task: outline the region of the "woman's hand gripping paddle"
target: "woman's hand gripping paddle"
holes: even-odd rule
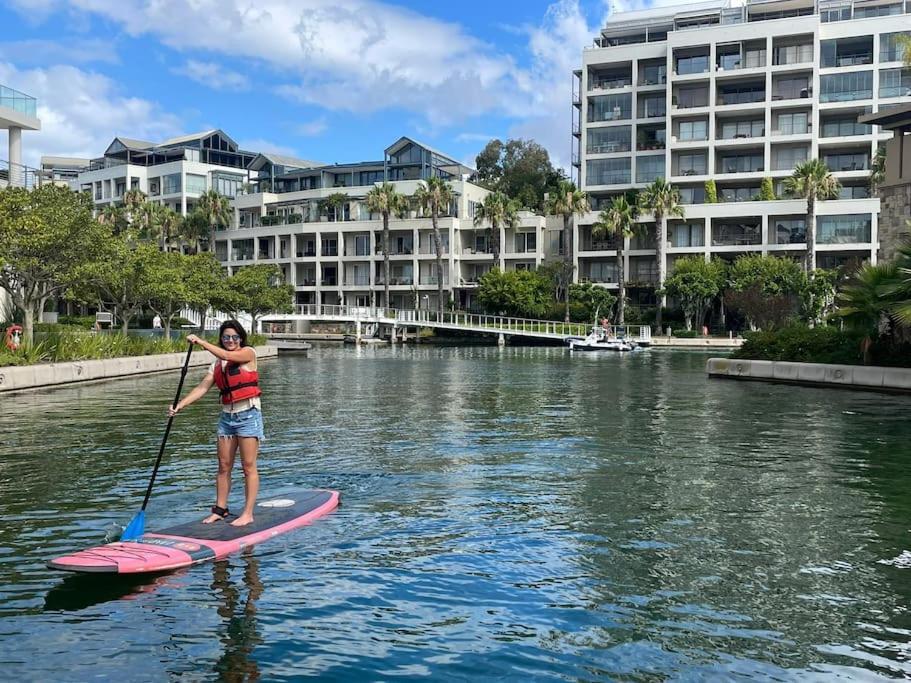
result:
[[[132,519],[121,536],[122,541],[136,540],[143,535],[145,524],[145,512],[162,458],[167,441],[175,415],[171,415],[168,420],[165,432],[141,509]],[[180,398],[184,380],[188,370],[189,362],[194,345],[190,343],[187,351],[175,397],[172,405],[175,409]]]

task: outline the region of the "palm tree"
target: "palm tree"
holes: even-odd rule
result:
[[[640,209],[653,214],[655,223],[656,257],[658,268],[658,281],[656,289],[659,291],[663,290],[666,273],[665,249],[667,238],[667,218],[671,216],[683,218],[684,213],[679,190],[668,183],[663,177],[658,177],[640,193]],[[662,322],[662,310],[666,303],[666,295],[660,294],[656,314],[656,326],[660,332]]]
[[[563,215],[563,271],[561,277],[564,289],[565,311],[565,323],[570,321],[569,307],[570,297],[569,291],[574,268],[572,242],[573,226],[572,222],[575,215],[587,213],[591,209],[586,192],[577,189],[573,182],[562,180],[554,191],[548,194],[546,202],[546,210],[549,215]]]
[[[899,48],[901,49],[902,59],[907,66],[911,66],[911,35],[901,34],[896,37]]]
[[[817,158],[796,165],[792,175],[785,179],[784,187],[786,194],[807,200],[806,238],[807,250],[805,265],[805,271],[810,272],[816,269],[815,256],[816,224],[815,217],[816,204],[818,200],[834,199],[838,197],[840,188],[840,183],[831,173],[825,163]]]
[[[114,235],[119,235],[126,231],[129,226],[129,221],[123,207],[112,204],[109,204],[100,211],[97,217],[98,222],[111,227],[111,230]]]
[[[212,231],[227,228],[233,220],[233,213],[228,199],[212,188],[201,194],[193,213],[197,213],[199,222],[196,226],[194,238],[196,243],[197,253],[203,241],[208,242]]]
[[[131,210],[132,224],[141,239],[158,239],[160,231],[160,223],[163,213],[163,206],[147,201],[135,205]]]
[[[344,216],[343,207],[349,200],[347,193],[337,192],[327,196],[325,201],[327,206],[333,209],[334,217],[335,221],[343,220]]]
[[[135,188],[125,192],[123,199],[123,204],[128,214],[130,222],[134,221],[134,216],[137,209],[147,201],[147,195],[139,189]]]
[[[892,280],[883,284],[880,290],[880,294],[888,299],[890,312],[894,315],[896,320],[907,328],[911,328],[911,243],[907,243],[899,247],[894,263],[895,273]],[[906,221],[907,226],[911,229],[911,221]]]
[[[592,227],[592,237],[616,236],[618,240],[617,254],[618,264],[619,298],[617,323],[622,326],[625,321],[625,266],[624,262],[625,240],[634,236],[641,230],[641,225],[637,221],[640,209],[636,203],[631,204],[623,194],[614,198],[609,208],[601,211],[599,215],[599,219]]]
[[[442,319],[443,307],[443,276],[442,253],[442,241],[438,223],[438,219],[442,212],[448,210],[453,198],[451,186],[441,178],[434,176],[420,183],[415,193],[414,197],[418,205],[423,209],[425,213],[429,212],[431,217],[436,257],[436,275],[438,290],[438,313]]]
[[[493,255],[493,261],[494,267],[499,267],[501,246],[500,233],[501,227],[514,228],[518,223],[518,202],[509,198],[502,191],[496,191],[487,195],[482,203],[477,207],[474,219],[474,225],[478,226],[487,223],[487,241]]]
[[[170,251],[172,241],[178,236],[182,225],[182,217],[169,207],[162,205],[159,208],[156,224],[158,231],[159,244],[161,251],[167,252]]]
[[[367,193],[366,198],[368,210],[372,213],[378,213],[382,215],[383,224],[382,249],[384,260],[384,290],[385,296],[384,301],[387,308],[391,307],[390,300],[390,278],[389,221],[392,214],[399,215],[404,211],[407,204],[406,198],[397,192],[393,185],[384,181],[382,185],[376,186]]]
[[[869,183],[871,191],[875,193],[885,180],[886,150],[885,146],[878,147],[870,166],[870,172]]]
[[[892,263],[875,265],[864,264],[854,275],[851,281],[844,286],[837,296],[838,308],[833,315],[842,319],[848,326],[863,331],[865,335],[861,343],[864,365],[869,364],[873,338],[879,334],[879,326],[882,320],[890,315],[890,303],[887,297],[883,297],[883,289],[895,280],[898,274],[898,267]]]

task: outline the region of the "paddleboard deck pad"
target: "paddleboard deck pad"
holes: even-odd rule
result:
[[[144,534],[136,541],[116,542],[87,549],[51,560],[47,567],[67,571],[89,573],[135,574],[167,571],[211,560],[218,560],[229,554],[308,524],[336,508],[339,501],[339,492],[326,490],[307,490],[258,503],[254,512],[254,522],[238,528],[229,524],[237,515],[229,515],[225,520],[207,524],[199,520]]]

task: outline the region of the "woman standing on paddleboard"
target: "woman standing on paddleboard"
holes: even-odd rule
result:
[[[200,384],[173,408],[169,407],[169,414],[174,415],[206,394],[213,385],[217,386],[221,396],[222,410],[217,430],[218,472],[216,482],[216,503],[211,509],[212,514],[202,522],[209,523],[225,519],[229,514],[228,503],[233,465],[239,447],[245,479],[245,504],[242,514],[230,523],[235,526],[247,525],[253,521],[253,511],[259,487],[259,479],[256,462],[260,440],[264,439],[256,356],[254,348],[247,345],[247,335],[241,324],[234,320],[228,320],[221,324],[218,335],[219,345],[214,345],[194,335],[187,335],[187,341],[201,346],[217,358]]]

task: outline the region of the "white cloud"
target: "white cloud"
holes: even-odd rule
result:
[[[297,134],[308,137],[313,137],[318,136],[325,132],[328,128],[328,122],[326,117],[320,117],[316,119],[296,125],[294,130]]]
[[[497,135],[480,133],[474,133],[467,132],[458,134],[454,139],[458,142],[480,142],[485,144],[491,140],[498,137]]]
[[[9,63],[0,62],[0,82],[36,97],[38,101],[38,116],[42,123],[41,132],[23,132],[23,163],[36,167],[41,155],[58,155],[90,158],[100,156],[115,135],[158,141],[181,133],[181,122],[176,116],[163,110],[157,103],[148,100],[122,95],[110,79],[102,75],[69,66],[59,66],[22,70]],[[6,140],[0,142],[0,156],[6,158]]]
[[[249,79],[243,74],[233,71],[213,62],[204,62],[190,59],[183,66],[172,69],[172,73],[184,76],[200,84],[215,90],[239,91],[248,89],[250,85]]]

